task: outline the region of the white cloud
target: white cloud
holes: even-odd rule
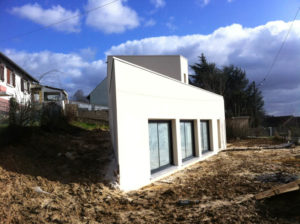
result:
[[[150,19],[146,21],[144,25],[146,27],[150,27],[156,25],[156,21],[154,19]]]
[[[60,5],[55,6],[51,6],[53,7],[48,9],[43,9],[39,4],[35,3],[36,4],[27,4],[20,7],[16,7],[12,8],[11,13],[20,17],[28,19],[38,24],[45,26],[61,21],[67,18],[74,17],[74,18],[67,20],[62,23],[57,24],[52,26],[51,27],[59,31],[68,32],[79,32],[80,30],[80,23],[79,12],[78,10],[74,11],[67,10],[60,6]]]
[[[198,56],[202,53],[206,54],[208,61],[216,62],[218,66],[233,64],[246,70],[248,79],[259,82],[264,78],[291,24],[283,21],[274,21],[261,26],[250,28],[245,28],[238,24],[234,24],[226,27],[222,27],[207,35],[200,34],[181,36],[167,36],[155,37],[129,41],[116,46],[112,46],[106,53],[106,55],[114,55],[127,54],[131,55],[156,54],[180,54],[188,58],[189,64],[193,64],[198,60]],[[106,59],[100,60],[93,59],[93,49],[86,48],[78,53],[58,53],[46,51],[31,53],[20,51],[8,50],[3,51],[6,54],[36,77],[39,75],[52,69],[57,69],[62,71],[48,76],[49,84],[59,87],[66,88],[71,94],[78,89],[83,89],[87,94],[104,78],[106,71]],[[300,92],[300,20],[296,20],[283,49],[280,54],[270,75],[265,82],[260,88],[263,92],[267,112],[276,115],[292,114],[296,115],[300,115],[300,102],[299,98]],[[61,80],[62,86],[60,86],[59,80]]]
[[[202,7],[204,7],[209,4],[211,0],[197,0],[196,3]]]
[[[86,20],[86,25],[93,27],[106,33],[121,33],[127,30],[132,29],[138,27],[140,23],[139,18],[136,12],[132,9],[124,4],[127,0],[120,0],[104,7],[96,11],[93,11],[88,14]],[[87,7],[86,5],[87,10],[95,8],[108,3],[107,0],[88,0]]]
[[[155,7],[156,8],[161,8],[165,6],[166,4],[165,0],[150,0],[150,1]]]
[[[174,17],[172,16],[168,18],[168,20],[165,25],[166,25],[167,28],[172,32],[176,30],[177,28],[177,27],[174,23]]]
[[[79,55],[80,53],[81,57],[85,58],[87,60],[94,60],[95,56],[97,52],[96,49],[95,49],[88,47],[89,48],[84,48],[79,50]]]
[[[97,60],[89,61],[80,53],[57,53],[48,51],[44,51],[31,53],[23,51],[18,51],[11,49],[6,49],[4,53],[31,74],[38,79],[43,74],[51,70],[55,70],[44,77],[41,81],[44,84],[66,89],[72,95],[76,90],[81,89],[87,94],[106,76],[106,64],[104,60]]]
[[[113,46],[105,53],[108,55],[121,54],[181,54],[189,59],[189,63],[192,64],[198,60],[197,57],[203,52],[207,57],[209,61],[215,62],[220,66],[232,64],[244,68],[249,79],[259,82],[264,78],[292,22],[274,21],[261,26],[250,28],[245,28],[238,24],[234,24],[230,26],[219,28],[212,33],[207,35],[200,35],[200,34],[181,36],[165,36],[148,38],[126,42],[117,46]],[[281,104],[292,105],[297,106],[296,113],[300,114],[299,96],[300,82],[300,20],[296,20],[294,24],[293,28],[281,53],[270,75],[261,87],[266,101],[266,108],[269,113],[286,114],[291,113],[289,107],[278,107],[278,101],[282,100]]]

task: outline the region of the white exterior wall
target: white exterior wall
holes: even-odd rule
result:
[[[25,90],[23,93],[21,90],[21,79],[20,75],[16,72],[14,72],[16,76],[15,81],[16,86],[15,87],[11,84],[8,84],[7,81],[7,69],[5,65],[4,66],[4,81],[3,83],[0,79],[0,85],[1,85],[7,88],[7,91],[5,92],[11,96],[0,96],[0,98],[7,100],[8,100],[12,97],[15,97],[18,103],[26,103],[30,101],[31,100],[31,96],[29,92]],[[24,86],[26,85],[27,87],[27,83],[28,81],[26,79],[26,84],[24,84]],[[10,78],[12,83],[12,75]]]
[[[222,96],[188,85],[179,81],[125,61],[117,58],[110,57],[108,61],[108,81],[110,116],[110,127],[112,134],[112,139],[119,166],[120,184],[120,188],[125,191],[137,189],[149,183],[184,167],[214,154],[220,150],[226,148],[224,105],[224,101]],[[174,166],[151,176],[148,124],[149,119],[160,120],[172,120],[172,133]],[[181,153],[180,132],[180,128],[179,121],[185,119],[194,120],[196,157],[189,161],[182,163]],[[200,119],[210,120],[211,132],[211,145],[213,151],[208,154],[202,155],[201,150]],[[219,148],[217,124],[217,120],[220,120],[221,128],[221,147]]]

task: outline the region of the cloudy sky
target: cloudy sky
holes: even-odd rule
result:
[[[33,1],[29,0],[0,0],[0,50],[38,79],[45,72],[50,72],[40,82],[65,89],[72,95],[77,89],[81,89],[87,94],[106,76],[106,56],[113,54],[180,54],[188,58],[190,64],[196,63],[198,57],[202,52],[206,55],[209,61],[214,62],[221,67],[225,65],[233,64],[246,70],[248,78],[252,81],[260,82],[268,72],[272,63],[290,28],[295,15],[300,4],[300,0],[150,0],[74,0],[70,1],[46,0]],[[278,57],[269,76],[260,88],[264,94],[266,112],[273,115],[300,115],[300,12],[294,23],[283,48]]]

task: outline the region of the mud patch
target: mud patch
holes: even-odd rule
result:
[[[288,183],[297,180],[300,176],[296,175],[297,174],[293,174],[277,172],[275,173],[265,173],[256,177],[255,176],[255,180],[263,182],[269,182],[284,183]]]

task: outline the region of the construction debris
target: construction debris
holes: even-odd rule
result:
[[[128,192],[122,192],[108,182],[106,174],[110,170],[112,153],[110,149],[110,136],[108,132],[98,130],[90,131],[80,131],[72,130],[68,132],[38,132],[13,144],[1,146],[0,153],[0,223],[92,223],[130,223],[134,224],[163,223],[270,223],[300,223],[300,203],[288,193],[269,199],[274,201],[281,197],[287,197],[287,207],[272,201],[267,204],[268,200],[255,200],[255,195],[300,175],[300,146],[293,149],[225,152],[200,162],[136,191]],[[256,140],[254,145],[249,139],[247,145],[241,140],[231,146],[236,147],[249,147],[269,144],[268,140]],[[39,186],[41,190],[51,194],[37,193],[30,187]],[[64,156],[68,152],[76,155],[76,159],[72,160]],[[283,211],[283,207],[290,211],[279,216],[279,211]],[[275,207],[277,212],[269,213]]]
[[[180,200],[176,203],[180,206],[184,206],[189,205],[199,204],[201,202],[198,200]]]
[[[285,184],[271,188],[271,189],[260,193],[255,196],[256,199],[259,200],[270,197],[277,195],[282,194],[293,191],[296,191],[300,189],[300,179],[295,181]]]
[[[37,186],[32,188],[35,192],[39,193],[50,194],[50,193],[45,191],[40,188],[42,187]]]
[[[295,147],[295,144],[293,142],[290,142],[286,143],[277,145],[265,146],[248,147],[240,148],[241,147],[237,148],[230,148],[226,150],[223,150],[223,152],[228,151],[246,151],[255,150],[255,151],[257,150],[278,149],[290,148]]]

